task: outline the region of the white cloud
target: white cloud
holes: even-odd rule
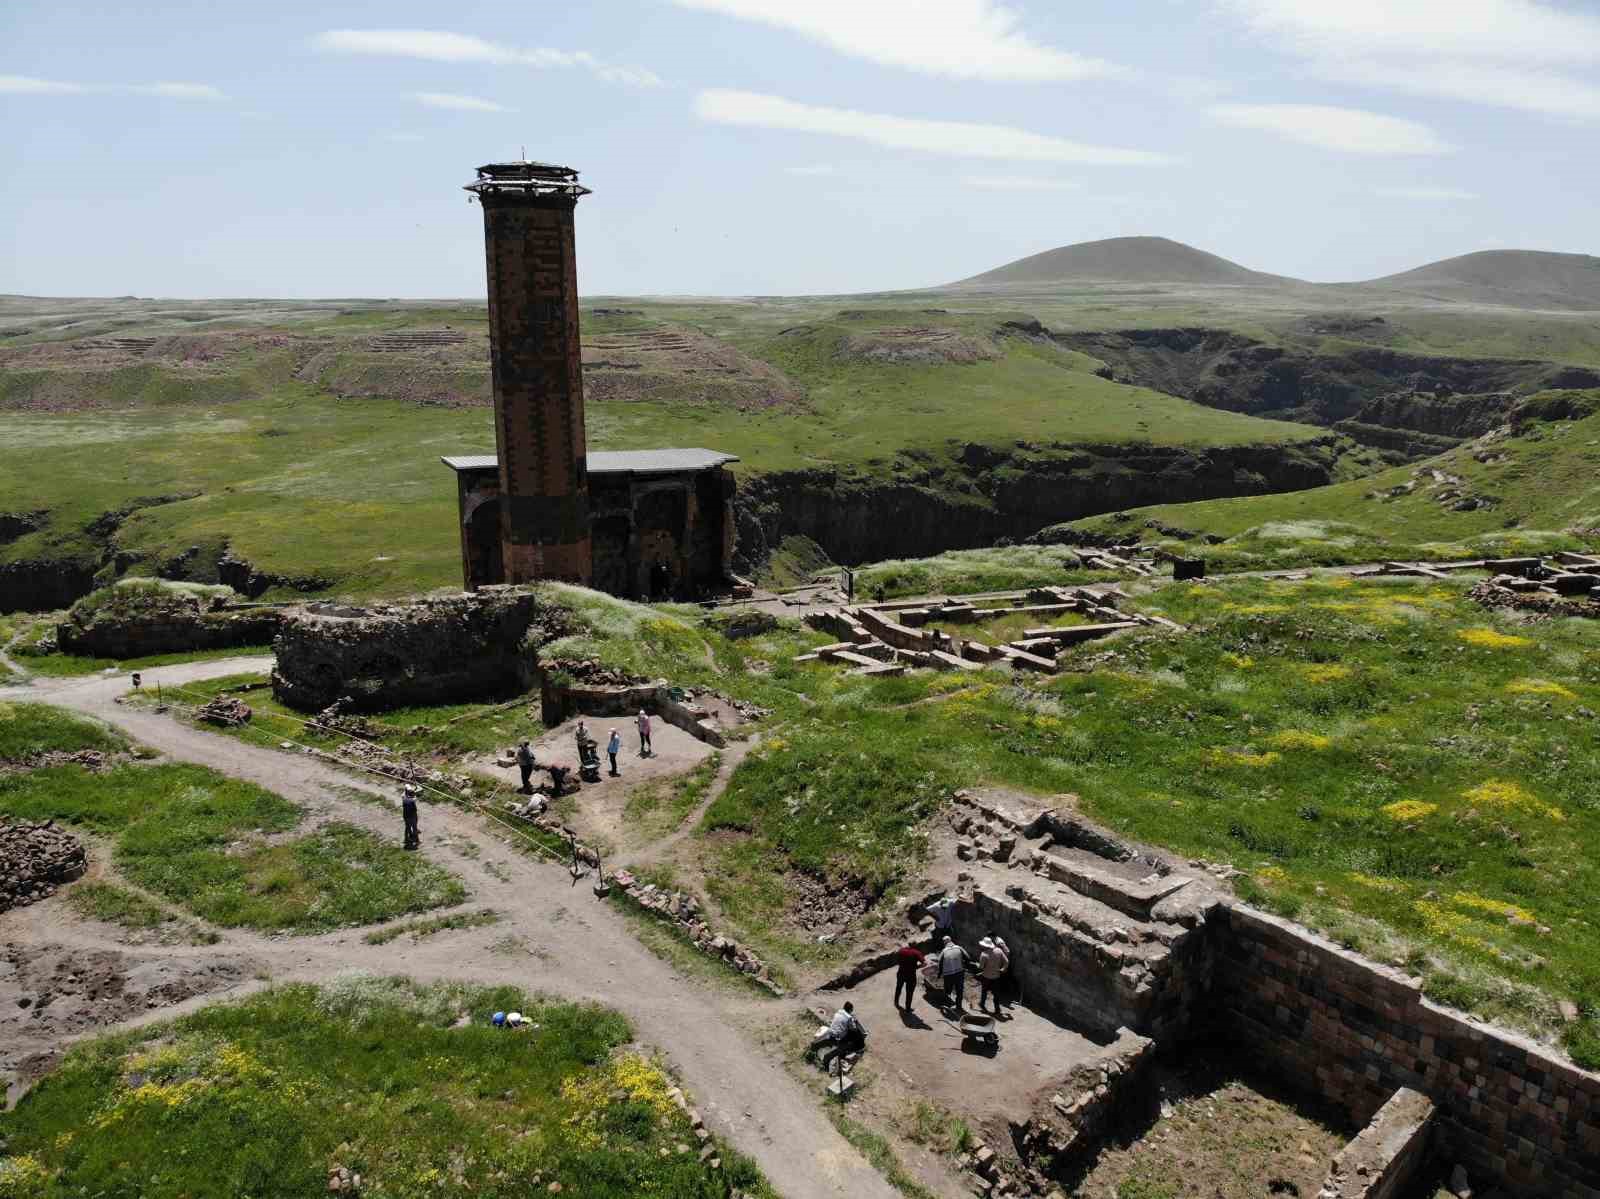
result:
[[[1407,94],[1518,110],[1571,119],[1600,120],[1600,88],[1592,82],[1600,57],[1600,14],[1532,0],[1267,0],[1217,0],[1264,40],[1304,60],[1311,75],[1331,81]]]
[[[999,190],[1037,191],[1063,191],[1078,190],[1082,184],[1072,180],[1010,175],[974,175],[963,178],[962,183],[971,187]]]
[[[991,0],[696,0],[674,0],[682,8],[720,13],[792,31],[844,54],[876,63],[945,77],[1017,82],[1039,82],[1111,77],[1127,73],[1118,65],[1040,44],[1020,29],[1018,11]]]
[[[1176,161],[1170,156],[1149,151],[1092,145],[1000,125],[918,119],[805,104],[767,94],[710,88],[697,94],[694,107],[700,119],[722,124],[823,134],[857,139],[884,147],[957,157],[1046,162],[1067,162],[1106,165],[1157,165]]]
[[[449,93],[427,92],[417,92],[413,95],[424,106],[448,110],[488,112],[510,112],[514,110],[493,101],[473,96]]]
[[[825,176],[837,174],[837,168],[828,164],[792,166],[783,168],[785,173],[798,176]]]
[[[1533,0],[1220,0],[1223,8],[1234,13],[1256,32],[1308,56],[1405,55],[1422,58],[1457,57],[1560,63],[1600,62],[1600,16]]]
[[[170,82],[130,85],[98,84],[40,79],[32,77],[12,75],[0,75],[0,93],[44,95],[107,93],[133,94],[178,99],[220,100],[227,98],[220,90],[209,85],[192,83]]]
[[[1293,141],[1325,149],[1366,155],[1435,155],[1451,153],[1455,149],[1422,123],[1357,109],[1305,104],[1218,104],[1207,110],[1214,120],[1231,126],[1269,132]]]
[[[178,82],[163,82],[147,85],[139,85],[128,89],[136,93],[178,99],[205,100],[221,100],[226,98],[223,92],[213,86],[201,84]]]
[[[1478,62],[1450,61],[1431,63],[1344,60],[1317,64],[1312,68],[1319,78],[1417,95],[1491,105],[1568,118],[1600,118],[1600,87],[1551,71]]]
[[[69,82],[47,80],[24,76],[10,75],[0,75],[0,93],[17,94],[80,94],[92,90],[85,85]]]
[[[1473,200],[1478,198],[1478,193],[1447,187],[1411,186],[1385,187],[1376,189],[1376,194],[1390,198],[1416,200]]]
[[[587,51],[567,51],[548,48],[519,49],[472,36],[444,31],[380,29],[360,30],[329,30],[313,36],[310,43],[317,49],[329,52],[412,58],[438,62],[529,66],[539,68],[583,68],[606,81],[641,86],[657,86],[663,81],[654,73],[645,69],[606,63]]]

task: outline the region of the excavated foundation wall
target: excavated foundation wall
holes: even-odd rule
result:
[[[1132,948],[1097,941],[1042,912],[1031,901],[977,891],[971,901],[958,904],[956,925],[963,948],[974,961],[979,957],[979,938],[992,933],[1002,936],[1012,950],[1012,976],[1026,1005],[1099,1035],[1112,1036],[1122,1027],[1164,1041],[1179,1041],[1187,1035],[1193,1015],[1202,1010],[1213,972],[1214,949],[1204,927],[1180,931],[1169,955],[1151,964]]]
[[[1497,1186],[1522,1199],[1600,1199],[1600,1076],[1580,1070],[1538,1046],[1429,1003],[1411,981],[1275,917],[1234,906],[1218,911],[1220,953],[1209,1004],[1216,1032],[1238,1050],[1297,1087],[1345,1109],[1354,1125],[1367,1123],[1400,1087],[1411,1087],[1436,1103],[1435,1147],[1446,1159],[1463,1163],[1476,1187]]]
[[[346,610],[342,613],[308,610],[287,618],[274,644],[277,664],[271,679],[277,699],[301,710],[316,711],[347,695],[356,710],[379,710],[413,704],[451,702],[529,690],[536,684],[536,650],[553,632],[545,625],[561,615],[544,609],[531,589],[493,585],[468,593],[387,608]]]

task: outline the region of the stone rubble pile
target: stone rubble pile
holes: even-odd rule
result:
[[[540,661],[540,668],[546,676],[563,674],[586,686],[609,686],[630,687],[648,682],[644,678],[619,669],[604,666],[598,659],[553,658]]]
[[[628,898],[653,915],[676,924],[689,938],[697,950],[709,956],[720,958],[755,980],[777,996],[785,992],[772,978],[768,965],[748,948],[715,933],[702,918],[699,902],[692,896],[641,882],[627,871],[617,871],[612,879]]]
[[[312,731],[363,738],[369,740],[377,740],[382,732],[377,725],[363,717],[351,713],[353,702],[349,696],[342,696],[320,711],[308,724]]]
[[[237,727],[251,721],[253,714],[252,709],[240,699],[228,695],[218,695],[197,710],[197,718],[206,722],[223,726]]]
[[[58,886],[81,876],[87,868],[87,857],[82,841],[68,832],[55,828],[52,820],[40,824],[26,823],[0,823],[0,911],[31,904],[52,895]]]

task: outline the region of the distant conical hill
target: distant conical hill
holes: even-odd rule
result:
[[[953,284],[959,286],[1030,284],[1081,281],[1271,286],[1295,281],[1251,270],[1226,259],[1167,238],[1144,236],[1107,239],[1065,246],[1032,255]]]
[[[1495,250],[1467,254],[1377,279],[1361,285],[1430,296],[1448,301],[1528,308],[1600,310],[1600,257],[1578,254],[1516,250]]]

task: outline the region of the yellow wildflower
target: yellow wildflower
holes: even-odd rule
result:
[[[1437,811],[1437,805],[1417,800],[1400,800],[1384,806],[1381,810],[1392,819],[1398,822],[1407,822],[1422,819]]]
[[[1275,884],[1286,881],[1287,873],[1281,866],[1271,865],[1259,869],[1258,877],[1266,883]]]
[[[1367,888],[1391,893],[1402,891],[1403,887],[1398,883],[1390,880],[1364,874],[1360,872],[1352,871],[1347,876],[1351,882]]]
[[[1505,690],[1512,694],[1545,695],[1572,700],[1579,699],[1578,695],[1563,685],[1550,681],[1530,678],[1515,680],[1507,684]]]
[[[1476,627],[1458,631],[1458,637],[1469,644],[1485,648],[1520,648],[1532,645],[1532,640],[1524,637],[1501,633],[1486,627]]]
[[[1240,670],[1250,670],[1256,665],[1252,657],[1245,655],[1240,655],[1229,652],[1223,654],[1223,660],[1229,665]]]
[[[1553,821],[1564,822],[1567,818],[1563,810],[1545,804],[1518,783],[1504,780],[1490,780],[1464,792],[1464,798],[1476,805],[1487,807],[1524,811],[1545,816]]]
[[[1484,911],[1494,915],[1527,923],[1535,923],[1535,918],[1532,912],[1517,905],[1481,896],[1468,892],[1457,892],[1452,897],[1452,902],[1458,906]]]
[[[1339,681],[1350,677],[1352,671],[1350,667],[1338,664],[1326,663],[1317,663],[1302,667],[1302,674],[1308,682],[1318,684]]]
[[[1258,768],[1270,766],[1281,759],[1281,755],[1273,751],[1257,754],[1231,749],[1214,749],[1207,750],[1206,759],[1209,765],[1222,767],[1239,766]]]
[[[1269,743],[1278,748],[1288,750],[1324,750],[1330,747],[1331,739],[1326,736],[1296,729],[1288,729],[1276,733],[1269,739]]]

